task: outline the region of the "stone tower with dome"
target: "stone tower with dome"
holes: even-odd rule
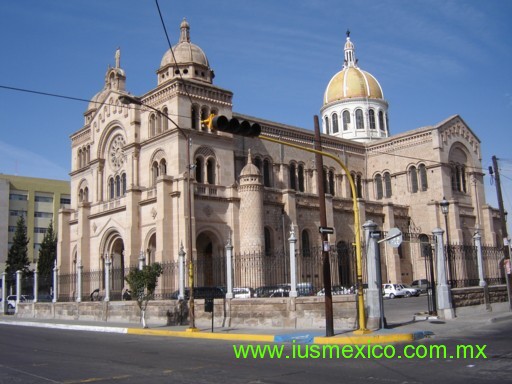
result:
[[[247,163],[240,173],[239,185],[240,207],[239,219],[240,221],[240,245],[243,250],[247,252],[261,252],[265,249],[264,238],[264,229],[263,225],[264,221],[263,186],[260,170],[252,163],[251,152],[249,148]]]
[[[329,82],[326,89],[321,110],[323,125],[323,133],[338,137],[361,142],[366,142],[376,139],[389,137],[388,112],[388,104],[384,97],[380,84],[374,76],[360,68],[355,53],[355,46],[350,37],[350,33],[348,30],[344,50],[344,61],[342,70],[334,75]]]

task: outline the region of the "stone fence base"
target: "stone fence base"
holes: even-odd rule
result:
[[[455,288],[451,289],[452,301],[453,306],[457,315],[462,315],[477,310],[490,311],[501,306],[508,301],[507,289],[506,285],[495,285],[495,286],[480,287]]]
[[[264,327],[283,328],[325,328],[325,305],[323,297],[300,297],[294,298],[223,299],[214,299],[214,326],[219,327]],[[85,321],[96,321],[130,323],[138,323],[140,319],[140,311],[135,301],[112,301],[110,302],[91,302],[19,303],[17,317],[24,319],[30,318]],[[184,325],[188,323],[188,309],[186,301],[182,305],[176,300],[166,300],[164,301],[151,301],[146,311],[146,321],[150,324]],[[340,296],[333,296],[334,327],[338,329],[355,329],[357,316],[355,297],[352,295]],[[212,313],[205,312],[205,299],[195,299],[195,312],[196,326],[204,327],[211,326]]]

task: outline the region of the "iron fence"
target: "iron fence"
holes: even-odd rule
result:
[[[477,257],[477,247],[470,245],[450,244],[446,249],[447,270],[448,284],[453,288],[460,288],[465,287],[478,286],[480,281]],[[505,284],[505,277],[504,273],[500,267],[500,260],[503,256],[503,252],[500,248],[491,246],[482,246],[482,256],[485,282],[489,285]]]

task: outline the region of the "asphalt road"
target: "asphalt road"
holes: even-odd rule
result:
[[[474,355],[479,355],[479,359],[463,358],[395,358],[389,359],[362,358],[361,354],[357,359],[333,359],[293,358],[293,348],[299,348],[289,344],[284,347],[284,352],[290,358],[274,359],[236,359],[233,350],[233,343],[209,340],[199,340],[57,330],[0,325],[0,383],[230,383],[294,383],[298,384],[321,383],[485,383],[501,383],[512,382],[512,321],[504,321],[493,324],[489,324],[463,337],[441,340],[451,355],[456,349],[455,344],[468,344],[474,346]],[[413,344],[421,348],[436,344],[436,339]],[[396,346],[397,354],[402,356],[404,346]],[[305,352],[305,346],[301,346],[302,356]]]

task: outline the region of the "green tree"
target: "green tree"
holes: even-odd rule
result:
[[[40,287],[45,293],[49,293],[52,282],[53,271],[56,258],[57,236],[53,228],[53,223],[50,222],[44,237],[39,253],[37,268],[38,275],[40,280]]]
[[[5,268],[8,285],[13,285],[15,281],[15,277],[16,271],[21,270],[22,272],[22,277],[26,277],[31,274],[29,267],[30,263],[28,257],[28,250],[27,246],[29,242],[27,235],[27,229],[25,224],[25,220],[23,216],[19,216],[11,247],[9,250]]]
[[[132,297],[136,299],[139,308],[141,312],[141,321],[144,328],[148,328],[145,318],[146,309],[149,302],[153,297],[158,281],[158,279],[162,273],[162,267],[160,263],[156,262],[149,265],[145,265],[142,270],[133,268],[125,278],[130,288]]]

